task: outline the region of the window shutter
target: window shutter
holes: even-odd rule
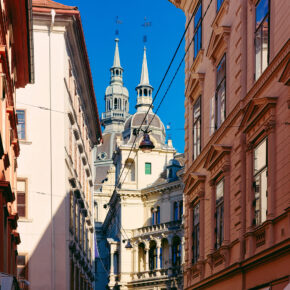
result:
[[[210,136],[214,133],[215,129],[215,95],[211,98],[210,103],[210,124],[209,122],[210,130]]]

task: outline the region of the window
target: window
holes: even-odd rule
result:
[[[181,220],[182,219],[183,211],[183,201],[180,201],[179,206],[179,219]]]
[[[145,174],[147,175],[151,175],[151,163],[145,163]]]
[[[70,195],[70,228],[73,232],[73,227],[74,211],[74,200],[73,193],[71,190]]]
[[[151,208],[151,224],[154,225],[155,223],[155,215],[154,208]]]
[[[197,261],[199,257],[199,202],[193,209],[193,231],[192,236],[193,240],[192,251],[193,251],[192,256],[192,264],[195,264]]]
[[[267,216],[267,172],[268,168],[267,163],[267,137],[262,142],[255,147],[254,152],[254,183],[253,183],[255,195],[254,203],[255,213],[255,218],[254,222],[257,226],[262,223],[266,220]]]
[[[178,219],[178,203],[176,202],[175,201],[173,207],[174,217],[174,221],[177,221]]]
[[[223,218],[224,206],[224,179],[221,179],[216,185],[216,210],[215,214],[216,220],[216,230],[215,228],[216,237],[215,248],[217,249],[222,245],[223,239],[223,234],[224,222]]]
[[[215,100],[216,104],[215,121],[215,127],[216,129],[220,127],[220,125],[224,122],[226,114],[225,106],[226,90],[226,59],[225,55],[224,55],[217,68],[217,83]]]
[[[217,10],[218,12],[224,0],[217,0]]]
[[[149,253],[149,269],[152,270],[156,269],[157,267],[157,250],[156,243],[153,241],[150,246]]]
[[[255,47],[256,61],[256,65],[255,78],[258,79],[268,65],[269,59],[269,22],[270,18],[269,7],[269,0],[261,0],[257,3],[255,11],[256,12],[255,27]]]
[[[26,139],[25,124],[25,110],[16,110],[18,120],[17,129],[18,134],[18,138],[24,140]]]
[[[163,261],[162,255],[163,257],[162,251],[162,247],[160,247],[159,252],[160,250],[159,254],[160,266],[161,269],[163,266],[162,260]]]
[[[114,109],[117,110],[118,108],[118,102],[116,98],[114,100]]]
[[[158,205],[156,212],[156,224],[160,224],[160,208]]]
[[[194,58],[196,57],[198,53],[201,48],[202,44],[202,7],[201,2],[200,0],[196,8],[194,18]]]
[[[95,200],[94,205],[94,217],[95,221],[98,221],[98,204]]]
[[[26,200],[27,194],[26,195],[27,189],[26,179],[18,179],[17,182],[17,209],[19,217],[27,218],[27,204]]]
[[[172,253],[172,265],[175,266],[180,266],[181,262],[181,245],[179,237],[175,237],[173,238]]]
[[[201,97],[199,97],[194,105],[193,112],[193,148],[194,146],[193,155],[193,159],[196,159],[199,154],[200,154],[201,148],[201,105],[200,107],[201,101]]]
[[[18,280],[27,280],[28,282],[28,272],[27,259],[27,255],[21,254],[17,256],[17,276]],[[28,289],[28,286],[20,285],[22,286],[21,289]]]

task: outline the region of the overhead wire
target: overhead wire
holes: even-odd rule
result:
[[[195,10],[192,14],[180,41],[167,69],[164,75],[156,93],[138,129],[139,133],[142,128],[142,126],[148,115],[157,96],[173,62],[184,38],[195,13]],[[185,52],[168,86],[154,114],[145,131],[147,131],[152,122],[161,106],[176,77],[185,58],[194,40],[195,35],[197,31],[198,27],[197,26],[194,30],[192,39],[187,47]],[[120,184],[121,178],[126,167],[126,162],[124,165],[116,183],[115,182],[115,187],[113,192],[116,191],[117,187],[121,188],[122,185],[125,181],[134,163],[135,162],[131,162],[131,164],[127,171],[122,183]],[[128,160],[134,148],[137,140],[138,134],[136,134],[129,152],[127,158]],[[201,18],[201,25],[203,20],[207,13],[209,8],[214,0],[210,0],[205,12]],[[133,160],[134,161],[137,155],[139,149],[138,147]],[[123,229],[128,241],[129,239],[127,234],[124,229]],[[110,205],[109,208],[110,211]]]

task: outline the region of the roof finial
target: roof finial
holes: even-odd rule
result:
[[[115,38],[116,45],[115,47],[115,51],[114,58],[113,67],[121,67],[120,61],[119,50],[118,45],[119,39],[117,38]]]
[[[146,46],[144,46],[144,51],[142,67],[141,77],[139,86],[142,85],[149,85],[149,78],[147,62],[146,51]]]

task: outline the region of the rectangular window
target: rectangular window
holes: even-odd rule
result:
[[[215,214],[216,220],[216,230],[215,228],[216,239],[215,248],[218,249],[222,245],[223,239],[224,233],[223,235],[224,227],[224,179],[221,179],[216,185],[216,210]]]
[[[74,211],[74,200],[73,193],[71,190],[70,195],[70,230],[73,231],[73,227]]]
[[[226,100],[226,56],[224,55],[219,64],[217,67],[217,82],[215,100],[215,109],[216,107],[215,114],[215,129],[218,129],[224,121],[225,120],[226,112],[225,104]]]
[[[200,228],[199,224],[200,220],[199,213],[199,202],[193,209],[193,231],[192,235],[193,239],[192,252],[192,264],[195,264],[197,261],[199,257],[199,234]]]
[[[267,137],[262,142],[257,145],[254,150],[254,183],[253,183],[255,195],[254,203],[255,213],[255,218],[254,222],[257,226],[264,222],[267,218],[267,173],[268,169],[267,160]]]
[[[145,174],[147,175],[151,175],[151,163],[145,163]]]
[[[26,179],[18,179],[17,182],[17,209],[19,217],[27,218],[27,206],[26,202],[27,194],[27,188]]]
[[[202,5],[200,0],[196,8],[194,18],[194,58],[196,57],[198,53],[202,46]]]
[[[255,25],[255,47],[256,61],[256,65],[255,78],[258,79],[268,65],[269,59],[269,23],[270,17],[269,4],[269,0],[260,0],[257,4],[255,10],[256,14]]]
[[[199,97],[194,105],[193,112],[193,150],[193,159],[196,159],[199,154],[200,154],[201,148],[201,97]]]
[[[19,254],[17,257],[17,276],[18,280],[27,280],[28,282],[28,269],[27,260],[27,256],[23,254]],[[22,287],[21,289],[28,289],[28,286],[24,286],[24,288]]]
[[[22,140],[24,140],[26,139],[25,124],[25,110],[16,110],[18,122],[17,126],[18,138]]]
[[[218,12],[224,0],[217,0],[217,12]]]

